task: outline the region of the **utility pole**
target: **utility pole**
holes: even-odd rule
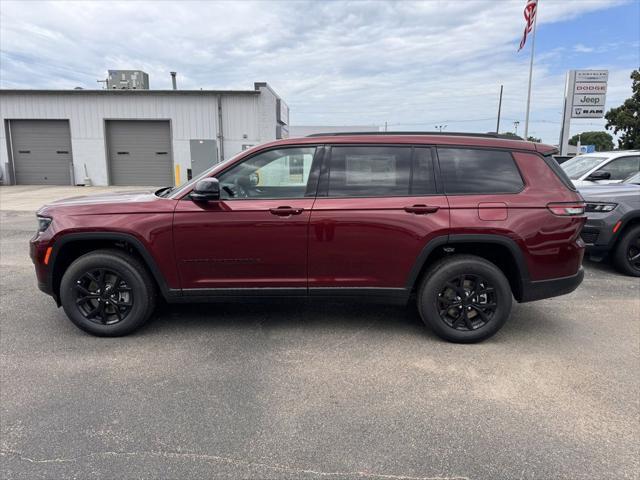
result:
[[[388,124],[387,126],[387,121],[385,121],[384,131],[387,132],[388,130],[387,131]]]
[[[444,128],[445,130],[447,126],[448,125],[436,125],[435,128],[439,130],[440,134]]]
[[[513,122],[513,124],[515,129],[515,133],[517,136],[517,130],[520,122],[516,120],[516,121]]]
[[[496,130],[496,134],[499,134],[500,125],[501,109],[502,100],[503,94],[503,85],[501,85],[500,88],[499,103],[498,108],[497,123]]]

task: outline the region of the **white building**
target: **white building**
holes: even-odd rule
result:
[[[293,138],[298,137],[303,137],[314,134],[337,133],[360,132],[376,132],[380,131],[380,127],[370,125],[362,126],[364,125],[354,126],[336,126],[300,125],[298,126],[289,126],[289,136]]]
[[[4,184],[84,184],[87,177],[93,185],[136,185],[161,186],[181,183],[214,163],[226,159],[251,146],[280,138],[288,137],[288,106],[267,83],[254,83],[254,90],[223,91],[205,90],[0,90],[0,112],[2,123],[0,130],[0,165]]]

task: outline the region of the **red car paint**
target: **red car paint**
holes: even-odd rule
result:
[[[177,190],[166,199],[152,193],[114,194],[70,199],[52,203],[39,210],[38,215],[54,218],[51,227],[31,239],[31,251],[40,287],[56,297],[55,260],[70,235],[91,233],[98,240],[101,233],[124,234],[144,250],[144,256],[167,297],[220,288],[295,288],[300,295],[312,288],[335,288],[340,287],[408,289],[420,255],[435,239],[444,245],[453,235],[491,235],[510,240],[518,247],[527,269],[521,276],[529,282],[558,279],[576,275],[580,268],[584,247],[578,236],[585,216],[556,216],[546,207],[549,202],[582,202],[580,195],[566,186],[545,162],[541,154],[551,152],[553,147],[515,140],[441,135],[355,135],[316,137],[281,140],[250,149],[229,162],[220,163],[207,174],[212,177],[255,154],[276,146],[371,145],[462,146],[510,149],[526,185],[520,193],[483,195],[444,195],[356,198],[312,197],[286,200],[244,199],[222,200],[204,204],[191,201],[189,195],[193,185]],[[271,211],[280,207],[291,207],[296,214],[282,216]],[[44,255],[48,246],[54,246],[51,262],[45,266]]]

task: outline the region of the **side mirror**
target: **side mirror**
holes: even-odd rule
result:
[[[220,199],[220,188],[218,179],[211,177],[205,178],[197,182],[193,191],[191,192],[190,197],[194,202],[202,202],[215,201]]]
[[[607,171],[604,171],[601,170],[594,172],[586,178],[586,180],[591,181],[607,180],[611,178],[611,173]]]

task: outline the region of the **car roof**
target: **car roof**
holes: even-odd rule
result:
[[[640,154],[640,150],[618,150],[614,151],[594,152],[579,155],[586,157],[599,157],[605,159],[609,159],[614,157],[627,156],[634,156]]]
[[[483,147],[501,148],[513,150],[527,150],[541,153],[546,155],[558,152],[555,146],[515,139],[511,139],[489,134],[444,134],[412,132],[393,133],[395,132],[363,133],[355,133],[325,134],[279,140],[261,145],[261,147],[269,147],[283,145],[319,144],[390,144],[427,145]]]

